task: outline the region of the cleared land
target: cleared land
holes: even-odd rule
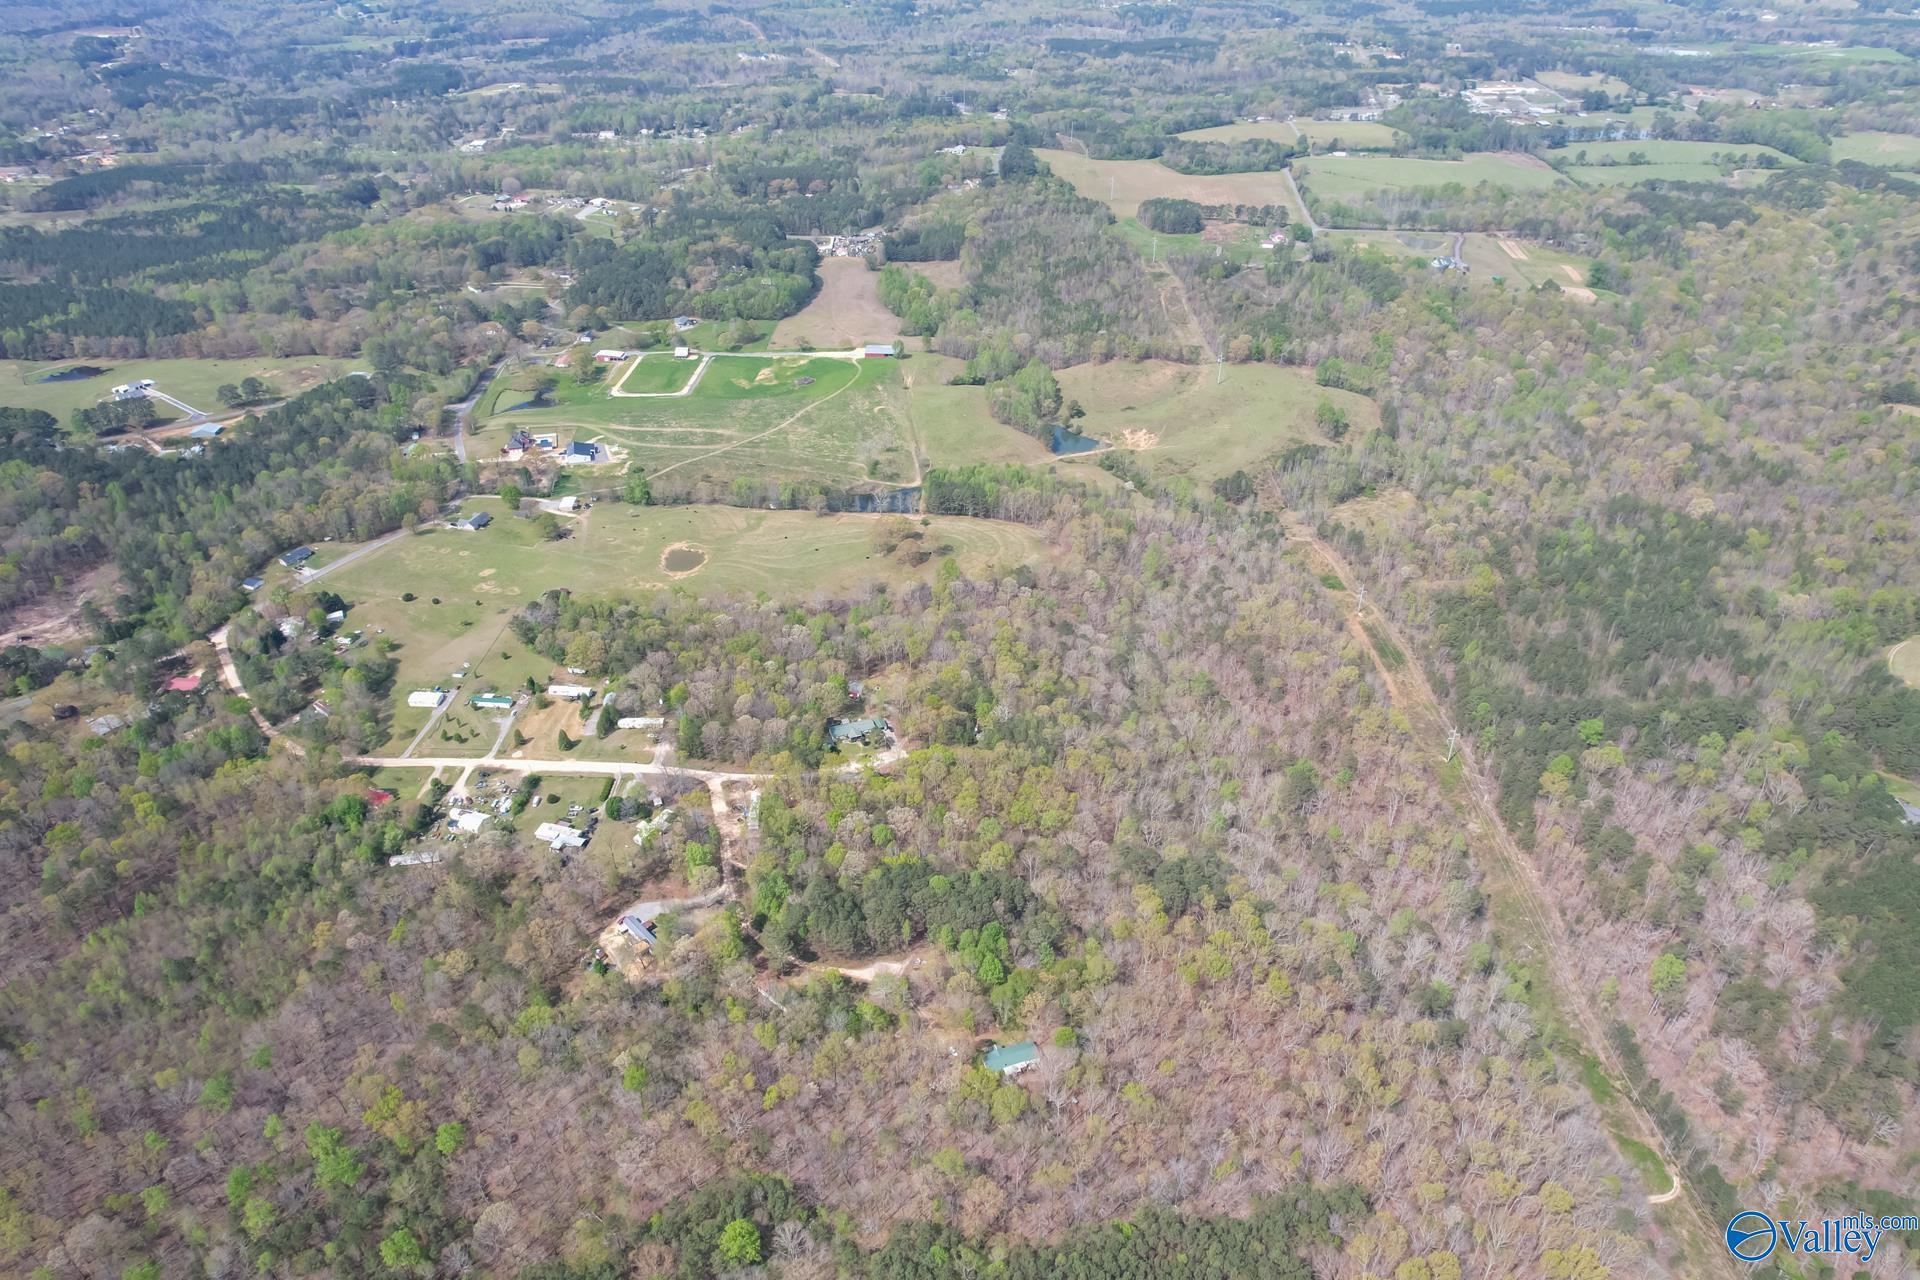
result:
[[[1277,120],[1247,121],[1187,131],[1175,135],[1183,139],[1204,142],[1232,142],[1256,139],[1264,139],[1291,144],[1299,136],[1289,122]]]
[[[1889,666],[1895,675],[1916,689],[1920,689],[1920,636],[1915,636],[1894,647],[1889,653]]]
[[[900,320],[881,304],[877,294],[878,272],[869,270],[863,258],[825,258],[819,263],[820,291],[804,310],[779,322],[768,345],[774,350],[817,349],[848,349],[860,343],[898,340]]]
[[[1434,187],[1456,184],[1469,188],[1485,183],[1521,190],[1537,190],[1561,184],[1566,180],[1553,170],[1533,160],[1502,153],[1477,153],[1456,161],[1370,156],[1319,156],[1297,160],[1293,168],[1310,193],[1324,199],[1340,200],[1363,196],[1372,191]]]
[[[554,675],[551,661],[528,652],[504,627],[513,613],[549,589],[566,588],[583,597],[604,598],[668,588],[703,593],[765,593],[786,599],[843,590],[877,579],[897,584],[930,579],[938,559],[912,567],[873,551],[874,518],[708,506],[648,507],[602,504],[582,519],[567,522],[572,536],[557,542],[542,541],[531,522],[506,516],[497,499],[469,499],[464,510],[494,512],[494,524],[473,534],[439,527],[395,540],[323,580],[350,603],[347,626],[372,640],[379,631],[399,642],[396,702],[414,687],[450,684],[453,671],[471,663],[457,707],[448,712],[476,725],[489,720],[466,705],[467,696],[491,687],[507,689]],[[1035,562],[1048,551],[1039,533],[1023,525],[935,516],[924,528],[926,547],[948,546],[967,572]],[[685,542],[707,553],[704,564],[691,574],[671,579],[660,566],[667,547]],[[424,724],[427,712],[402,707],[396,714],[396,735]],[[473,754],[483,753],[491,738],[469,743]]]
[[[513,428],[553,432],[563,440],[576,438],[607,443],[616,463],[627,463],[653,476],[669,471],[685,479],[788,478],[851,486],[867,481],[911,483],[916,471],[906,432],[905,396],[900,371],[905,362],[802,356],[718,355],[690,394],[680,397],[616,398],[607,394],[605,383],[581,385],[564,376],[546,405],[515,410],[512,406],[526,401],[525,389],[498,392],[474,435],[481,457],[500,448]],[[582,471],[582,478],[609,474],[603,469]]]
[[[64,422],[74,410],[92,405],[108,397],[112,386],[151,378],[160,390],[206,412],[218,414],[224,409],[214,392],[223,384],[236,384],[250,375],[268,381],[279,395],[291,395],[349,371],[352,366],[346,361],[314,356],[293,358],[124,360],[100,358],[51,362],[0,361],[0,406],[47,410]],[[88,378],[53,382],[43,381],[44,375],[86,364],[104,371]],[[184,416],[163,401],[154,401],[164,421]]]
[[[1909,134],[1864,131],[1846,133],[1833,140],[1831,155],[1834,161],[1852,160],[1873,165],[1907,168],[1920,165],[1920,137]]]
[[[1551,160],[1567,162],[1566,173],[1585,185],[1635,184],[1655,180],[1716,181],[1736,170],[1759,167],[1762,156],[1773,167],[1787,168],[1800,162],[1769,146],[1654,140],[1574,144],[1548,153]]]
[[[964,369],[963,361],[941,356],[916,357],[905,370],[908,414],[919,445],[931,465],[942,466],[1014,462],[1038,466],[1054,458],[1045,444],[1032,436],[994,420],[987,410],[987,394],[981,386],[947,386],[947,380]]]
[[[1404,135],[1391,127],[1377,122],[1317,120],[1295,120],[1294,125],[1315,150],[1387,151],[1396,148],[1405,141]]]
[[[1074,152],[1048,149],[1035,151],[1057,175],[1071,183],[1082,196],[1107,204],[1118,218],[1133,218],[1143,200],[1159,197],[1186,199],[1209,205],[1268,205],[1295,208],[1282,172],[1276,171],[1209,176],[1192,176],[1179,173],[1153,160],[1093,160]]]
[[[1231,365],[1224,367],[1224,381],[1216,386],[1214,369],[1156,361],[1077,366],[1058,375],[1065,395],[1080,402],[1088,414],[1080,426],[1084,433],[1134,453],[1137,464],[1155,473],[1184,475],[1207,481],[1253,465],[1295,443],[1324,440],[1314,420],[1319,402],[1328,400],[1348,414],[1351,432],[1361,435],[1378,425],[1377,408],[1365,397],[1316,385],[1311,375],[1297,369],[1261,364]]]
[[[1534,78],[1538,83],[1569,96],[1575,96],[1591,90],[1600,90],[1613,97],[1632,94],[1631,86],[1616,77],[1601,72],[1575,73],[1560,71],[1544,71],[1537,74]]]
[[[697,358],[678,359],[671,351],[645,353],[607,376],[606,385],[625,393],[674,394],[688,386],[700,364]]]

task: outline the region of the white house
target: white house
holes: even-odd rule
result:
[[[534,837],[549,844],[550,848],[557,851],[563,848],[579,848],[586,844],[586,834],[568,825],[567,823],[541,823],[536,829]]]
[[[552,683],[546,688],[546,694],[550,697],[568,700],[582,700],[592,696],[594,690],[591,686],[574,684]]]
[[[408,694],[408,707],[418,708],[437,709],[445,699],[447,693],[439,688],[415,690]]]
[[[482,811],[454,809],[449,812],[447,821],[450,829],[460,834],[474,834],[480,831],[490,816]]]
[[[616,725],[617,729],[656,729],[664,727],[665,718],[658,716],[625,716],[617,718]]]

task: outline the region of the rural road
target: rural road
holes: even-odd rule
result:
[[[457,457],[463,464],[469,460],[465,435],[468,420],[473,410],[505,363],[507,358],[503,356],[492,364],[479,377],[472,392],[466,400],[450,407],[454,414],[455,433],[454,448]]]
[[[224,625],[208,636],[215,649],[224,681],[233,693],[247,701],[250,716],[269,741],[283,743],[296,755],[305,757],[306,753],[304,745],[284,735],[268,721],[262,712],[253,703],[243,684],[227,642],[229,627]]]
[[[312,570],[299,579],[299,584],[304,586],[320,580],[330,574],[355,562],[405,536],[407,531],[403,529],[385,535],[354,550],[318,569]]]
[[[1312,234],[1317,237],[1322,232],[1307,206],[1290,169],[1282,169],[1281,175],[1294,203]]]
[[[1464,791],[1479,822],[1468,825],[1483,830],[1506,875],[1525,900],[1525,910],[1538,922],[1547,969],[1557,1001],[1577,1025],[1586,1051],[1601,1061],[1617,1082],[1629,1079],[1606,1034],[1606,1026],[1590,1002],[1589,990],[1567,956],[1563,940],[1571,936],[1538,867],[1511,836],[1493,803],[1494,790],[1464,739],[1458,744],[1468,784]],[[1369,614],[1354,590],[1362,581],[1337,553],[1296,516],[1288,520],[1287,540],[1305,544],[1349,589],[1340,602],[1351,635],[1372,660],[1395,707],[1423,732],[1435,738],[1443,736],[1448,720],[1425,675],[1414,648],[1391,621],[1376,609]],[[1667,1192],[1647,1196],[1648,1203],[1665,1204],[1691,1189],[1680,1174],[1681,1165],[1669,1149],[1664,1136],[1631,1089],[1621,1087],[1616,1095],[1625,1106],[1621,1116],[1639,1131],[1633,1136],[1660,1155],[1673,1184]],[[1721,1235],[1699,1195],[1687,1197],[1707,1257]],[[1407,657],[1401,666],[1392,669],[1381,657],[1366,622]]]

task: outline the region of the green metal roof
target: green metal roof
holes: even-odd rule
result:
[[[1014,1044],[999,1046],[988,1052],[985,1057],[985,1064],[988,1069],[1003,1073],[1011,1068],[1036,1062],[1039,1055],[1037,1046],[1032,1041],[1023,1041]]]
[[[835,742],[856,741],[877,730],[884,730],[889,726],[883,716],[863,719],[835,722],[829,725],[828,732],[831,740]]]

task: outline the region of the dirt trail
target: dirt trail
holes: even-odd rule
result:
[[[1507,830],[1493,802],[1494,788],[1464,739],[1458,747],[1471,811],[1467,816],[1469,833],[1495,852],[1506,877],[1522,894],[1526,911],[1535,917],[1556,1004],[1576,1022],[1585,1050],[1600,1060],[1617,1083],[1628,1079],[1584,986],[1561,945],[1570,935],[1538,867]],[[1394,704],[1424,738],[1443,742],[1449,722],[1408,641],[1391,621],[1376,610],[1369,614],[1355,595],[1342,598],[1347,626],[1376,667]],[[1666,1193],[1646,1196],[1649,1204],[1665,1204],[1685,1194],[1694,1230],[1688,1232],[1692,1265],[1730,1276],[1734,1270],[1702,1259],[1715,1258],[1721,1235],[1701,1197],[1680,1173],[1681,1167],[1657,1126],[1629,1090],[1621,1086],[1616,1093],[1623,1106],[1617,1114],[1635,1131],[1631,1136],[1659,1154],[1674,1185]],[[1288,519],[1288,540],[1304,544],[1351,590],[1362,582],[1343,559],[1297,517]],[[1406,657],[1401,667],[1388,668],[1363,624],[1363,618]]]
[[[229,627],[224,625],[208,636],[218,657],[224,681],[236,695],[248,701],[248,711],[256,725],[270,741],[284,745],[295,755],[305,757],[306,749],[303,744],[283,734],[267,720],[263,713],[253,703],[243,684],[227,642]]]

